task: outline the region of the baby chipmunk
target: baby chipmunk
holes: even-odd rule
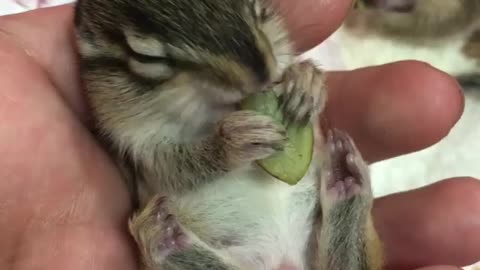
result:
[[[480,88],[480,0],[450,0],[446,1],[430,0],[356,0],[357,8],[351,11],[345,22],[342,30],[346,40],[357,51],[359,45],[364,50],[373,50],[377,53],[367,56],[371,59],[368,64],[382,63],[388,60],[396,60],[411,59],[426,62],[456,77],[462,86]],[[357,59],[351,61],[356,62],[363,60]],[[361,4],[365,8],[360,8]]]
[[[309,61],[297,61],[288,33],[280,15],[267,0],[81,0],[76,3],[75,22],[81,61],[82,79],[95,122],[95,133],[109,151],[122,171],[135,203],[135,212],[129,222],[129,228],[140,252],[142,270],[380,270],[383,265],[382,247],[371,217],[373,199],[368,168],[350,136],[346,132],[335,129],[320,133],[319,116],[323,112],[327,98],[323,72]],[[273,178],[254,162],[283,150],[287,140],[285,127],[269,117],[253,111],[241,110],[238,105],[246,96],[273,87],[283,104],[282,111],[288,118],[301,123],[311,123],[315,126],[316,145],[310,169],[298,184],[292,186]]]

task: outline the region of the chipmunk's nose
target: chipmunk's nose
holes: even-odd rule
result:
[[[359,0],[364,2],[367,6],[381,9],[389,11],[400,12],[409,12],[413,10],[415,6],[415,4],[417,0]]]

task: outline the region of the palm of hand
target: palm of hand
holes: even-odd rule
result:
[[[2,86],[17,90],[14,92],[2,93],[1,119],[2,125],[0,129],[2,144],[0,162],[3,168],[0,173],[0,211],[2,215],[0,222],[0,264],[2,269],[133,269],[134,263],[128,236],[124,231],[129,209],[127,193],[113,166],[80,122],[61,98],[43,71],[28,57],[16,57],[2,56],[6,61],[11,60],[19,68],[12,71],[8,66],[0,66],[0,73],[9,75],[2,78]],[[35,82],[35,86],[20,83],[26,78]]]

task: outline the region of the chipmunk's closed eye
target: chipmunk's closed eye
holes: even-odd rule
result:
[[[153,38],[147,37],[143,37],[135,33],[130,32],[126,32],[126,39],[129,49],[129,59],[128,63],[131,70],[137,74],[146,78],[164,80],[169,78],[174,75],[174,70],[169,64],[164,44]]]

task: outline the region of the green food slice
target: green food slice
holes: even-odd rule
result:
[[[288,140],[283,151],[276,153],[269,157],[262,160],[256,161],[267,173],[288,184],[293,185],[297,184],[306,173],[312,160],[314,140],[313,128],[311,124],[302,127],[294,123],[288,125],[287,132]],[[283,123],[283,114],[279,107],[278,97],[271,91],[253,94],[242,102],[242,109],[247,110],[252,110],[270,116],[281,124]]]

